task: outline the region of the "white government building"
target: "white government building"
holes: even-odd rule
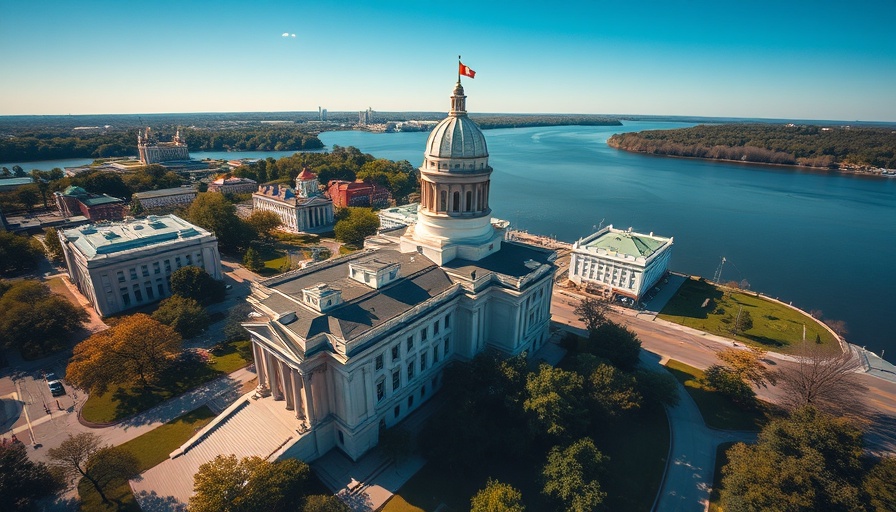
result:
[[[305,168],[295,179],[296,189],[279,185],[265,185],[259,186],[257,192],[253,193],[253,210],[264,210],[273,212],[281,218],[282,224],[281,228],[293,232],[316,232],[327,231],[333,227],[335,220],[333,201],[321,194],[317,176]]]
[[[282,445],[282,456],[313,460],[335,447],[355,461],[378,442],[380,429],[391,427],[421,406],[441,385],[441,371],[451,360],[467,360],[487,349],[496,349],[507,355],[536,352],[548,339],[556,252],[503,239],[505,224],[493,225],[488,201],[491,172],[485,138],[476,124],[466,115],[464,89],[458,81],[451,97],[451,112],[429,135],[420,169],[424,191],[416,222],[401,236],[378,235],[377,247],[254,283],[249,301],[255,310],[255,320],[243,324],[251,334],[259,384],[257,401],[278,400],[294,419],[297,436]]]
[[[637,302],[667,273],[673,239],[647,234],[615,229],[610,225],[595,233],[574,243],[569,268],[569,279],[577,285],[602,291],[608,296],[626,297]]]
[[[91,303],[99,315],[106,316],[160,300],[171,295],[169,281],[172,272],[184,266],[196,266],[204,269],[215,279],[222,280],[222,271],[216,236],[174,215],[149,216],[144,219],[130,219],[120,222],[87,225],[59,232],[70,279]]]

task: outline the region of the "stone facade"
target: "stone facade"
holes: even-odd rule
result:
[[[80,187],[70,186],[62,192],[53,192],[57,208],[62,215],[67,218],[82,215],[91,221],[108,220],[114,221],[123,219],[125,206],[124,200],[106,195],[90,194]]]
[[[296,189],[279,185],[261,185],[253,195],[253,209],[272,211],[280,217],[282,222],[281,229],[293,232],[319,232],[331,230],[335,222],[333,202],[320,193],[317,176],[305,169],[296,177]]]
[[[257,182],[247,178],[231,177],[229,178],[220,178],[210,183],[207,190],[210,192],[215,192],[235,194],[240,193],[252,193],[256,191],[258,187]]]
[[[170,277],[172,272],[184,266],[195,266],[205,269],[214,279],[222,279],[222,271],[216,238],[212,234],[173,215],[169,215],[105,224],[92,224],[58,232],[63,247],[69,278],[88,299],[99,315],[106,316],[157,301],[170,296]]]
[[[141,192],[133,194],[133,198],[139,202],[142,207],[148,210],[159,208],[168,208],[189,205],[194,201],[197,195],[197,190],[189,186],[180,187]]]
[[[187,144],[181,136],[178,129],[174,138],[171,142],[158,142],[148,126],[144,132],[138,132],[138,152],[140,162],[146,165],[170,161],[185,160],[189,160],[190,158]]]
[[[357,180],[353,182],[344,180],[330,180],[327,186],[327,193],[333,202],[335,207],[343,208],[348,206],[369,207],[382,207],[388,205],[391,200],[391,194],[388,189],[373,183]]]
[[[670,258],[673,239],[656,236],[652,233],[643,234],[625,230],[614,229],[611,225],[583,239],[578,240],[573,246],[569,270],[569,279],[578,285],[603,291],[608,297],[617,296],[626,297],[638,303],[646,292],[666,274]]]
[[[444,176],[429,176],[430,183],[441,185],[450,182],[480,190],[479,203],[441,210],[430,200],[428,214],[442,218],[440,234],[447,237],[439,247],[451,247],[450,254],[436,250],[433,257],[419,243],[412,228],[401,238],[379,235],[375,248],[327,261],[253,284],[250,300],[256,317],[243,324],[251,334],[259,381],[258,396],[272,396],[294,414],[298,439],[283,456],[314,460],[335,446],[355,461],[378,442],[380,429],[391,427],[421,406],[442,386],[442,369],[453,360],[468,360],[490,347],[509,355],[536,352],[548,339],[556,252],[513,242],[501,242],[503,231],[493,228],[484,194],[491,169],[486,165],[471,174],[459,175],[447,170],[456,160],[446,154]],[[475,234],[467,237],[469,220],[475,219]],[[480,160],[487,164],[487,156],[476,156]]]

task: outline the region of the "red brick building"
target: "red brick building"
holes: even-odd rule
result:
[[[358,206],[367,206],[380,207],[387,206],[391,200],[391,194],[387,189],[374,183],[367,182],[359,180],[353,182],[342,180],[330,180],[327,186],[327,192],[335,207]]]
[[[86,192],[82,187],[70,186],[63,192],[54,192],[57,207],[61,214],[66,217],[82,215],[92,221],[105,220],[123,220],[125,204],[124,200],[106,195],[93,194]]]

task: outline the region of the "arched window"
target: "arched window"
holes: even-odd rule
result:
[[[440,196],[438,211],[447,211],[447,191],[443,190],[441,191],[440,192]]]
[[[466,194],[465,211],[469,213],[472,209],[472,191],[467,191]]]
[[[481,186],[477,186],[477,192],[476,207],[477,211],[481,211],[483,209],[482,206],[482,188]]]
[[[455,213],[460,211],[460,193],[456,191],[456,192],[453,193],[453,202],[452,209]]]

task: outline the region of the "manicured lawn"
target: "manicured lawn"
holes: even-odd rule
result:
[[[230,348],[225,347],[221,356],[214,355],[214,359],[207,364],[199,362],[191,365],[182,365],[168,372],[159,385],[144,389],[139,385],[111,387],[105,394],[91,394],[81,410],[82,417],[89,422],[100,423],[112,423],[146,410],[166,400],[190,390],[204,383],[236,370],[250,363],[241,357],[237,348],[239,343],[245,344],[249,342],[234,342]]]
[[[714,474],[712,487],[709,504],[709,512],[724,512],[720,504],[720,495],[722,475],[722,468],[728,463],[727,450],[736,443],[721,443],[717,448],[715,462]]]
[[[140,462],[140,472],[145,471],[167,459],[169,454],[189,439],[200,429],[212,420],[215,415],[211,410],[203,406],[123,444],[119,447],[132,453]],[[92,486],[85,478],[77,486],[82,501],[81,510],[86,511],[126,510],[135,512],[140,510],[135,500],[128,482],[124,481],[113,487],[106,493],[113,505],[104,505]]]
[[[289,233],[281,231],[275,231],[272,236],[281,244],[293,246],[315,245],[319,243],[320,237],[316,235]]]
[[[247,340],[241,340],[222,345],[220,350],[213,350],[212,354],[215,360],[208,362],[212,369],[221,374],[228,374],[246,366],[251,363],[240,355],[240,350],[246,350],[250,346],[251,342]]]
[[[669,430],[665,412],[658,406],[640,412],[621,421],[602,425],[591,435],[601,452],[610,458],[601,480],[601,487],[608,495],[604,503],[606,510],[621,511],[648,511],[656,496],[664,469],[669,447]],[[471,497],[479,490],[484,488],[489,477],[511,484],[521,491],[527,510],[551,510],[555,505],[542,496],[540,474],[544,460],[534,458],[524,464],[493,460],[482,461],[476,470],[462,473],[442,469],[431,462],[408,481],[384,507],[382,512],[414,512],[431,511],[444,504],[453,512],[469,510]]]
[[[793,309],[750,293],[725,287],[719,287],[702,280],[688,279],[660,313],[660,318],[710,333],[730,338],[768,350],[785,353],[794,353],[803,338],[803,325],[806,330],[805,339],[810,342],[818,341],[835,352],[841,349],[833,335],[813,318]],[[739,312],[749,312],[754,326],[742,333],[734,334],[733,327]]]
[[[707,426],[713,428],[731,430],[753,430],[758,431],[768,421],[769,415],[775,414],[776,410],[774,406],[765,402],[757,400],[757,406],[749,409],[744,409],[732,403],[728,398],[713,390],[704,387],[699,380],[705,375],[703,371],[676,360],[670,360],[666,363],[666,367],[684,386],[688,393],[697,405]]]

